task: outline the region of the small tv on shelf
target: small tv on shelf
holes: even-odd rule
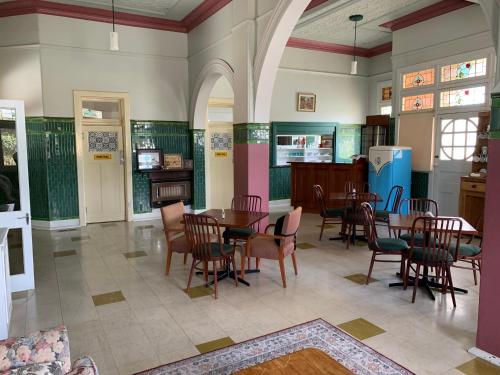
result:
[[[163,165],[163,155],[162,150],[158,149],[137,149],[137,168],[139,171],[156,170],[161,169]]]

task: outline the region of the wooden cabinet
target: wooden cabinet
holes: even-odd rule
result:
[[[461,177],[461,184],[459,204],[459,215],[464,218],[473,225],[475,225],[479,217],[484,217],[484,211],[485,193],[486,185],[486,179],[482,177]],[[482,225],[476,229],[480,232],[482,232]]]

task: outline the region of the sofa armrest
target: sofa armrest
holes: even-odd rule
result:
[[[86,356],[81,358],[80,358],[73,362],[72,368],[70,372],[65,375],[99,375],[99,373],[96,365],[92,358]]]

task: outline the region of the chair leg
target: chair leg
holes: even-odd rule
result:
[[[170,247],[170,245],[167,254],[166,265],[166,269],[165,274],[168,275],[169,275],[170,268],[171,264],[172,255],[172,251]]]
[[[285,268],[284,259],[281,255],[279,261],[281,275],[283,286],[283,288],[286,288],[286,281]]]
[[[238,276],[236,266],[235,255],[233,254],[232,258],[231,256],[231,261],[233,269],[233,274],[236,288],[238,285]]]
[[[401,254],[400,274],[401,279],[404,280],[405,280],[406,276],[406,269],[405,258],[404,254]]]
[[[291,256],[294,269],[295,275],[298,275],[298,271],[296,258],[295,253],[292,253]]]
[[[472,264],[474,280],[475,285],[477,285],[477,277],[476,264],[475,260],[472,260]]]
[[[456,302],[452,279],[450,266],[448,265],[446,268],[446,273],[448,282],[450,289],[451,294],[453,303],[453,305],[456,309]]]
[[[256,269],[259,269],[260,265],[260,257],[257,257],[256,260]]]
[[[407,263],[406,270],[404,279],[404,288],[402,289],[406,290],[408,285],[408,281],[411,267],[411,262],[408,258]]]
[[[187,263],[188,253],[184,253],[184,257],[183,262],[184,265]]]
[[[392,238],[390,224],[389,226],[389,222],[387,222],[387,226],[389,235],[389,238]]]
[[[213,264],[214,270],[214,283],[215,299],[217,299],[218,295],[218,277],[216,269],[216,263],[214,260]]]
[[[193,259],[192,264],[188,280],[187,289],[186,287],[186,292],[189,292],[190,286],[191,284],[196,262],[194,258]]]
[[[376,252],[374,251],[373,251],[371,260],[368,274],[366,280],[366,285],[368,285],[372,272],[376,256]]]
[[[320,232],[319,241],[323,240],[322,239],[323,232],[324,230],[325,222],[325,218],[323,218]]]
[[[352,230],[353,226],[349,224],[347,226],[347,241],[346,248],[349,249],[351,239],[352,235]]]
[[[204,261],[204,281],[207,282],[208,282],[208,262],[206,261]],[[217,272],[215,266],[214,269],[214,273],[216,273]]]
[[[418,288],[418,284],[420,271],[420,264],[417,263],[415,276],[413,294],[412,299],[412,303],[414,303],[416,298],[416,293]]]
[[[243,280],[245,276],[245,266],[246,254],[242,251],[241,255],[240,268],[240,276]]]

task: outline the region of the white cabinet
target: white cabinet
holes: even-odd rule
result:
[[[8,246],[7,237],[8,229],[1,228],[0,231],[0,340],[4,339],[8,337],[10,317],[11,317],[12,305],[10,281],[10,272],[9,265]]]

